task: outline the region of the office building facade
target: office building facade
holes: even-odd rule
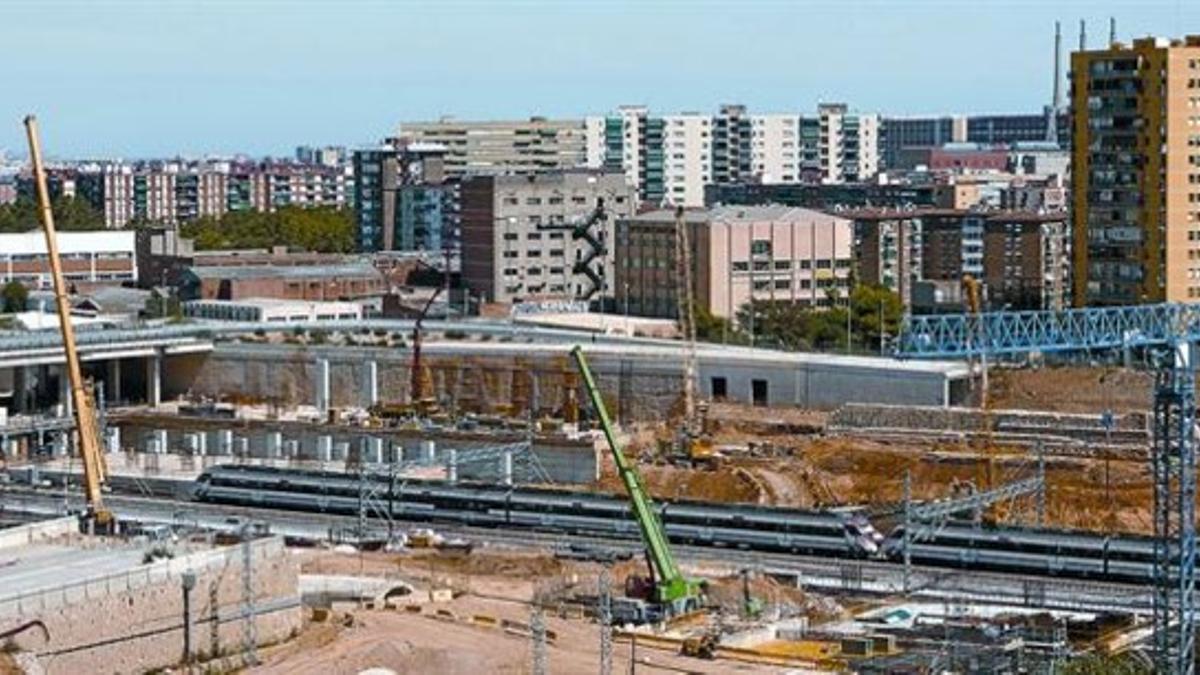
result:
[[[847,298],[852,275],[852,231],[849,219],[810,210],[779,206],[721,207],[705,210],[688,210],[683,215],[688,229],[693,269],[693,292],[697,305],[717,317],[732,318],[752,299],[757,302],[786,302],[806,306],[827,306],[837,298]],[[617,222],[616,308],[640,316],[672,318],[678,317],[678,299],[674,209],[647,212]]]

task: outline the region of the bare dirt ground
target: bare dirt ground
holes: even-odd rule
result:
[[[347,675],[371,668],[386,668],[400,674],[479,675],[486,673],[529,673],[532,665],[532,640],[500,630],[431,618],[435,610],[447,610],[459,617],[482,615],[529,624],[535,583],[543,587],[575,580],[594,589],[596,568],[583,564],[566,564],[544,554],[484,550],[462,559],[425,551],[397,554],[372,553],[361,556],[312,551],[303,553],[302,571],[312,573],[392,575],[414,584],[419,589],[454,587],[456,597],[449,602],[427,603],[424,616],[405,611],[403,597],[399,608],[374,610],[339,607],[326,621],[308,621],[296,640],[261,651],[262,665],[248,672],[262,674]],[[547,613],[546,626],[557,638],[546,650],[550,672],[569,673],[595,672],[599,661],[599,630],[596,624],[584,619],[564,619]],[[636,654],[638,672],[739,673],[770,673],[781,669],[722,661],[703,661],[641,646]],[[801,590],[781,588],[767,580],[755,579],[751,588],[758,598],[801,605],[807,600]],[[727,579],[714,584],[715,599],[737,605],[741,580]],[[629,644],[617,642],[614,649],[614,672],[629,672]],[[419,592],[408,601],[425,603]]]
[[[662,499],[682,498],[811,508],[858,504],[879,505],[895,504],[902,500],[904,471],[911,471],[914,498],[931,499],[950,497],[955,487],[996,485],[1036,475],[1036,460],[1024,453],[998,448],[993,451],[989,480],[989,462],[975,448],[933,445],[891,445],[859,440],[817,438],[800,442],[789,458],[733,460],[715,471],[664,465],[644,467],[643,473],[652,496]],[[1110,461],[1107,490],[1103,460],[1047,459],[1047,524],[1065,527],[1147,533],[1151,530],[1150,505],[1152,497],[1147,464],[1139,461]],[[1024,499],[1012,511],[993,514],[1029,523],[1034,515],[1032,499]],[[621,488],[616,475],[606,471],[599,484],[600,489],[618,493]]]

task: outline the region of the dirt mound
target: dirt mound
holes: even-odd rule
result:
[[[524,578],[549,578],[563,574],[566,569],[563,562],[551,556],[542,554],[497,553],[477,550],[469,555],[444,554],[436,552],[415,552],[395,558],[398,567],[447,574],[481,575]]]

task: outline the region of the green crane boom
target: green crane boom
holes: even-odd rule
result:
[[[571,352],[580,372],[593,407],[596,412],[620,477],[627,491],[633,513],[639,527],[654,577],[656,601],[668,608],[669,612],[677,614],[698,608],[701,596],[701,584],[698,580],[686,578],[682,573],[675,559],[663,527],[657,515],[642,478],[635,465],[625,458],[615,435],[611,421],[592,373],[580,346],[575,346]]]

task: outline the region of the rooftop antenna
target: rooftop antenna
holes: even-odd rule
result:
[[[1055,26],[1052,105],[1046,110],[1046,118],[1045,125],[1047,142],[1057,145],[1058,141],[1058,114],[1062,107],[1061,94],[1061,73],[1060,69],[1061,53],[1061,27],[1060,22],[1056,21]]]
[[[1117,35],[1116,22],[1115,17],[1110,17],[1110,36],[1109,38],[1110,46],[1117,43]]]
[[[1061,73],[1060,69],[1061,57],[1061,27],[1060,22],[1056,21],[1055,26],[1054,51],[1054,68],[1053,97],[1052,102],[1053,106],[1056,111],[1062,107],[1061,92]]]
[[[1087,36],[1086,31],[1086,24],[1085,20],[1081,19],[1080,22],[1079,45],[1079,51],[1086,51],[1086,40]]]

